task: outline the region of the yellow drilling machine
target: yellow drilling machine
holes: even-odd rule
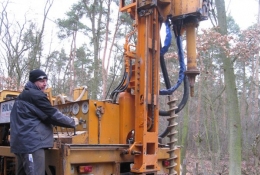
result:
[[[120,12],[129,14],[133,21],[133,30],[126,35],[124,47],[124,74],[121,82],[111,93],[109,98],[103,101],[88,99],[86,87],[75,88],[72,100],[61,95],[53,97],[50,89],[45,90],[51,103],[63,113],[70,116],[76,116],[79,120],[79,125],[74,129],[54,126],[54,146],[46,151],[46,175],[129,175],[133,174],[170,175],[180,175],[180,149],[176,143],[176,115],[185,105],[189,96],[193,96],[195,78],[199,73],[196,60],[196,29],[201,21],[207,20],[209,4],[208,0],[134,0],[130,1],[120,0]],[[0,93],[1,106],[0,121],[0,175],[10,175],[15,174],[15,155],[11,153],[9,144],[10,114],[15,97],[20,93],[3,89]],[[164,60],[164,55],[168,49],[173,35],[176,39],[180,64],[179,79],[175,86],[171,85]],[[183,98],[178,106],[178,100],[173,97],[173,93],[182,81],[184,85]],[[159,116],[167,116],[169,123],[165,131],[159,135]],[[169,110],[165,111],[160,110],[159,99],[161,95],[167,96],[168,100]],[[186,38],[187,57],[182,50],[182,38],[185,34]],[[166,32],[164,42],[160,34],[163,24]],[[160,74],[161,70],[165,83],[165,88],[160,88],[161,81]],[[167,144],[160,142],[167,135]],[[130,37],[136,37],[135,43],[131,42]],[[185,56],[187,59],[187,66],[184,62]]]

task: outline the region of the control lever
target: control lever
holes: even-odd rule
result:
[[[74,136],[77,135],[76,132],[76,128],[74,126]]]
[[[100,139],[101,129],[101,118],[104,113],[104,108],[101,106],[97,106],[96,101],[94,104],[96,108],[96,114],[98,118],[98,145],[100,143]]]

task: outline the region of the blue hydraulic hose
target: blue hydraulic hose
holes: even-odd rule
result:
[[[159,91],[159,94],[162,95],[171,95],[181,84],[184,79],[185,75],[184,72],[186,71],[186,67],[184,61],[184,56],[182,44],[182,39],[181,35],[180,35],[176,37],[176,39],[178,50],[178,54],[180,67],[179,74],[179,78],[177,82],[174,86],[169,89],[164,89]]]
[[[172,35],[171,33],[170,26],[168,21],[166,21],[165,24],[166,30],[166,34],[164,42],[164,46],[161,48],[160,52],[160,56],[163,56],[168,50],[171,44]]]

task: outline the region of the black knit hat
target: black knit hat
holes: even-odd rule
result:
[[[43,71],[39,69],[34,69],[36,70],[32,70],[30,73],[29,77],[29,81],[31,81],[33,83],[39,80],[44,79],[48,79],[47,75]]]

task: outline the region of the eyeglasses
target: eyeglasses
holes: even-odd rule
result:
[[[36,79],[37,80],[49,79],[47,77],[47,76],[41,76]]]

